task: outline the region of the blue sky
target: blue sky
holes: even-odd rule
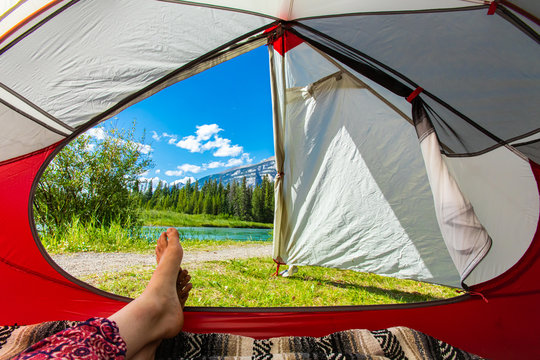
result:
[[[149,172],[142,175],[143,179],[152,179],[154,184],[161,179],[172,185],[176,182],[184,182],[189,178],[196,179],[237,166],[257,163],[273,155],[272,115],[267,47],[261,47],[178,83],[127,109],[116,116],[114,120],[119,127],[130,126],[132,121],[136,119],[138,137],[146,130],[145,149],[149,153],[155,165]]]

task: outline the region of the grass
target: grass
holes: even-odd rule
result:
[[[193,215],[174,212],[166,210],[143,210],[141,214],[141,218],[145,226],[164,226],[187,227],[224,227],[247,228],[266,228],[271,229],[274,224],[244,221],[225,215],[192,214]]]
[[[51,234],[46,232],[40,233],[40,239],[45,248],[49,253],[86,252],[110,252],[127,251],[136,252],[153,251],[154,246],[146,240],[130,230],[114,223],[107,227],[98,225],[94,222],[87,224],[82,224],[78,219],[74,218],[69,226],[58,230]]]
[[[182,246],[184,251],[188,252],[193,251],[207,251],[220,250],[225,249],[229,247],[233,247],[255,245],[268,245],[272,242],[264,241],[244,241],[240,242],[236,240],[197,240],[187,239],[181,241]]]
[[[52,233],[40,232],[40,239],[48,253],[54,254],[80,252],[143,252],[154,253],[155,241],[150,241],[140,232],[127,229],[118,224],[113,223],[108,227],[97,225],[95,221],[92,221],[88,224],[83,224],[75,217],[69,225]],[[237,240],[211,240],[181,239],[184,250],[213,250],[218,248],[227,247],[240,244]],[[268,241],[241,241],[242,245],[257,244],[268,244]],[[154,237],[160,236],[158,231]]]
[[[189,306],[237,307],[320,306],[388,304],[420,302],[443,299],[457,296],[456,289],[408,280],[403,280],[352,271],[303,266],[299,268],[299,272],[288,278],[270,276],[275,270],[275,265],[270,258],[252,258],[221,261],[214,261],[202,263],[193,268],[189,269],[194,287],[188,301]],[[141,293],[149,280],[154,269],[135,267],[128,271],[89,276],[82,279],[106,291],[130,297],[136,297]]]

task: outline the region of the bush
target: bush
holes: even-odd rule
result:
[[[143,145],[134,139],[134,123],[130,130],[106,129],[102,127],[96,128],[89,133],[82,134],[61,150],[46,169],[38,184],[34,201],[34,214],[38,227],[51,236],[58,232],[65,233],[74,222],[93,227],[109,226],[115,224],[132,229],[139,224],[138,191],[133,191],[138,185],[137,178],[152,165],[146,153],[141,150]]]

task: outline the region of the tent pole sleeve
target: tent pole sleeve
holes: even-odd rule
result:
[[[283,166],[285,154],[283,140],[283,119],[285,115],[284,106],[284,99],[279,99],[278,83],[276,77],[281,75],[277,73],[273,46],[268,44],[270,72],[271,91],[273,110],[273,122],[274,144],[276,170],[278,175],[275,180],[274,196],[275,198],[274,221],[273,242],[273,259],[283,263],[282,255],[283,253],[285,237],[284,231],[286,227],[283,223],[287,218],[284,213],[285,209],[283,190],[283,179],[284,175]],[[282,80],[281,83],[284,87],[284,80],[283,71],[281,71]],[[282,70],[284,65],[284,58],[282,58]],[[285,95],[284,88],[281,94]]]

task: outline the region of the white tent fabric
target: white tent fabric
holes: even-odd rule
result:
[[[459,276],[445,247],[435,216],[432,198],[414,127],[356,79],[341,71],[305,43],[286,53],[285,59],[274,53],[275,77],[286,81],[286,103],[279,103],[285,110],[278,127],[285,154],[283,164],[277,164],[283,171],[281,190],[283,215],[276,223],[274,257],[289,264],[337,267],[459,286]],[[281,82],[277,88],[284,88]]]
[[[540,200],[535,179],[528,162],[505,147],[500,147],[488,153],[474,157],[456,158],[443,157],[451,174],[458,181],[461,190],[471,202],[478,217],[493,241],[491,248],[487,255],[468,277],[466,284],[478,284],[493,278],[505,272],[521,258],[528,248],[537,229],[538,219],[540,211]]]
[[[490,249],[492,241],[486,230],[478,219],[469,200],[465,198],[453,176],[449,172],[447,167],[440,153],[440,145],[433,130],[421,136],[421,147],[433,195],[438,222],[449,252],[463,282],[471,272],[486,255]]]
[[[170,3],[139,0],[135,1],[98,1],[84,2],[66,9],[57,16],[57,21],[45,23],[36,31],[18,41],[17,46],[5,49],[0,57],[0,67],[2,71],[1,88],[10,89],[11,93],[1,92],[3,102],[9,102],[12,111],[3,111],[0,121],[22,135],[27,123],[19,121],[19,113],[26,113],[33,120],[39,116],[29,112],[26,105],[20,105],[20,101],[13,102],[6,96],[30,100],[35,113],[46,114],[49,127],[58,128],[58,123],[63,123],[61,134],[70,135],[73,128],[84,124],[95,117],[195,59],[243,35],[268,24],[271,20],[228,11],[179,5]],[[15,148],[12,142],[0,142],[0,162],[18,154],[29,153],[42,147],[44,138],[31,144],[19,136],[20,142]],[[139,101],[157,91],[152,89],[133,99]],[[48,145],[58,141],[58,136],[51,134]],[[183,26],[160,26],[180,22]],[[177,38],[185,38],[188,42],[178,42]]]

